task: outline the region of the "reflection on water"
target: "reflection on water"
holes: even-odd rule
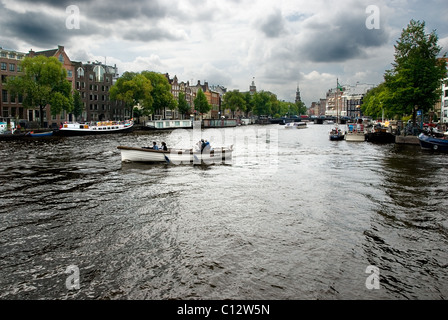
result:
[[[189,131],[187,142],[172,132],[151,132],[106,136],[76,137],[42,141],[4,142],[0,145],[1,166],[0,171],[0,282],[2,299],[446,299],[448,295],[448,255],[445,250],[448,232],[446,189],[447,180],[446,155],[421,152],[418,146],[383,145],[328,140],[329,125],[311,125],[305,130],[287,130],[278,125],[230,128],[220,131],[203,130],[201,136],[215,136],[215,144],[235,144],[234,164],[205,166],[121,163],[118,145],[141,146],[150,145],[152,141],[166,141],[169,146],[189,146],[198,139]],[[73,264],[80,270],[80,290],[67,290],[65,270]],[[370,264],[379,267],[380,290],[366,289],[366,269]]]

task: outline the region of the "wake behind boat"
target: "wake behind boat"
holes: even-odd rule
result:
[[[148,147],[139,147],[120,146],[116,147],[121,151],[121,158],[122,162],[143,162],[152,163],[163,162],[173,164],[230,164],[232,159],[233,146],[213,148],[201,151],[197,149],[182,149],[170,148],[166,151],[153,149]]]
[[[134,122],[131,120],[127,120],[125,121],[108,121],[85,123],[66,123],[61,126],[59,130],[55,130],[55,135],[64,136],[73,136],[90,135],[101,134],[124,133],[129,132],[133,130]]]

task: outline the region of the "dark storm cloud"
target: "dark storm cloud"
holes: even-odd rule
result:
[[[48,46],[54,46],[58,44],[63,44],[69,37],[77,35],[84,35],[89,34],[89,28],[87,23],[81,29],[68,29],[66,25],[68,14],[62,13],[59,15],[50,15],[45,12],[33,12],[19,13],[8,9],[0,5],[0,9],[2,12],[2,19],[0,19],[1,39],[8,39],[10,43],[19,40],[24,41],[32,45],[41,47]]]
[[[276,10],[260,21],[259,22],[260,28],[263,33],[268,37],[270,38],[274,38],[278,37],[284,33],[285,29],[285,22],[280,10]]]
[[[365,23],[367,16],[362,11],[362,14],[351,13],[350,15],[336,15],[331,21],[318,23],[310,23],[304,31],[306,38],[305,42],[300,44],[300,50],[311,62],[342,62],[350,59],[362,57],[367,52],[388,43],[389,39],[389,35],[384,26],[379,29],[368,29]]]

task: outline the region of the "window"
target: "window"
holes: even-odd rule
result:
[[[68,70],[67,73],[68,77],[70,77],[71,79],[72,75],[72,70]]]
[[[1,65],[1,70],[7,70],[7,64],[4,62],[2,62]]]
[[[96,75],[96,81],[100,82],[104,81],[104,77],[105,71],[103,67],[98,65],[94,67],[95,77]]]
[[[8,102],[8,94],[7,90],[2,90],[2,102]]]
[[[63,54],[60,54],[58,58],[58,60],[62,63],[64,63],[64,58]]]
[[[10,53],[9,56],[10,59],[14,59],[15,57],[15,53]]]
[[[77,72],[78,78],[84,77],[84,69],[80,67],[77,69]]]
[[[15,64],[9,64],[9,71],[13,71],[11,72],[15,71]]]

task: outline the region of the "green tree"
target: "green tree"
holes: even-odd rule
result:
[[[184,92],[179,92],[178,101],[178,110],[181,115],[183,120],[185,114],[189,113],[191,111],[191,107],[190,106],[186,100],[186,96]]]
[[[40,126],[44,127],[44,112],[49,104],[51,114],[56,115],[60,113],[64,110],[71,113],[73,109],[73,99],[71,83],[67,79],[67,72],[59,61],[54,57],[48,57],[41,55],[33,57],[25,57],[20,63],[22,71],[21,74],[15,77],[8,77],[6,87],[11,92],[12,96],[18,95],[23,96],[23,106],[26,108],[32,108],[39,107],[40,121]]]
[[[243,96],[243,97],[245,101],[245,109],[246,115],[250,115],[249,114],[254,108],[254,101],[253,96],[249,93],[251,92],[245,92]]]
[[[388,109],[397,114],[412,114],[414,125],[416,120],[416,113],[417,109],[427,112],[437,102],[440,97],[440,87],[442,79],[446,76],[446,63],[445,59],[437,59],[442,47],[437,46],[438,37],[434,30],[429,34],[425,34],[425,22],[411,20],[406,29],[403,30],[401,36],[395,46],[395,58],[392,69],[386,71],[385,76],[386,86],[389,90],[392,102]]]
[[[246,102],[243,94],[238,91],[240,90],[232,90],[234,91],[230,91],[226,92],[223,98],[223,105],[224,109],[230,109],[232,112],[232,118],[236,117],[235,116],[235,111],[239,110],[244,112],[246,109]]]
[[[82,114],[84,108],[83,107],[83,103],[81,100],[81,96],[79,92],[75,90],[75,91],[73,94],[73,104],[74,108],[73,109],[73,113],[75,117],[75,119],[79,118]]]
[[[127,107],[133,110],[135,105],[140,104],[144,110],[142,111],[145,115],[149,115],[151,113],[154,100],[151,94],[153,88],[150,81],[144,76],[138,73],[130,72],[125,72],[116,82],[110,89],[110,96],[111,100],[120,100],[124,102]]]
[[[196,110],[199,111],[200,114],[204,114],[209,112],[211,109],[211,105],[209,104],[205,95],[201,89],[199,89],[197,93],[196,97],[194,100],[194,105]]]
[[[153,100],[152,109],[152,113],[156,113],[158,111],[167,110],[165,109],[174,110],[177,108],[177,102],[171,92],[171,86],[167,78],[162,74],[151,71],[144,71],[140,74],[150,80],[153,90],[151,91],[151,95]]]
[[[393,106],[393,102],[389,90],[384,82],[376,87],[368,91],[364,97],[361,105],[361,109],[364,115],[369,116],[373,118],[379,119],[384,115],[388,117],[393,117],[397,108]]]
[[[256,115],[260,116],[263,115],[267,116],[271,115],[271,96],[268,92],[262,91],[254,93],[253,97],[254,101],[254,107],[253,111]]]
[[[295,106],[296,114],[299,115],[305,115],[307,112],[307,108],[305,104],[301,101],[297,101],[294,105]]]

